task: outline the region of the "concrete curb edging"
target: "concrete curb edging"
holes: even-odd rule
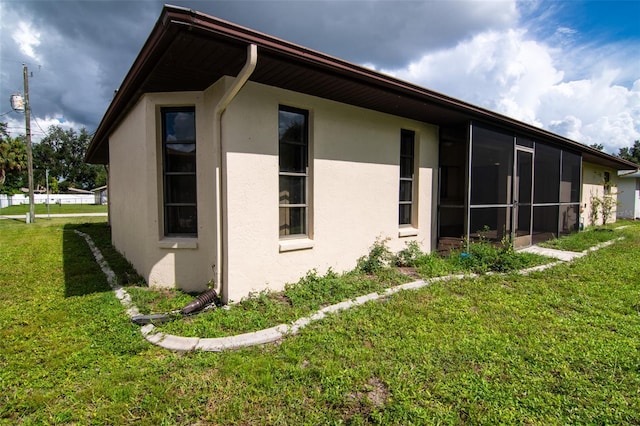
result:
[[[231,336],[212,338],[186,337],[173,335],[160,332],[153,333],[156,327],[152,324],[148,324],[140,328],[142,336],[151,343],[169,350],[184,352],[198,350],[212,352],[219,352],[275,342],[289,335],[295,335],[303,328],[313,322],[325,318],[327,314],[334,313],[367,303],[385,298],[401,291],[421,289],[435,282],[467,278],[477,278],[479,274],[459,274],[431,278],[426,280],[418,280],[389,288],[381,293],[371,293],[332,305],[323,308],[308,317],[301,318],[289,324],[282,324],[262,330]],[[140,314],[139,310],[133,303],[130,296],[123,287],[118,284],[116,276],[89,235],[74,229],[75,233],[84,238],[106,278],[114,293],[126,310],[127,315],[131,318]],[[581,252],[566,252],[558,250],[546,249],[535,246],[529,248],[537,247],[538,251],[525,249],[522,251],[542,254],[562,260],[518,271],[519,274],[525,275],[530,273],[544,270],[585,255],[624,239],[620,237],[597,245]]]
[[[433,282],[465,278],[477,277],[477,274],[436,277],[426,280],[418,280],[388,289],[381,293],[372,293],[325,307],[307,317],[301,318],[289,324],[282,324],[262,330],[231,336],[212,338],[185,337],[161,333],[152,333],[155,328],[152,324],[145,325],[141,331],[143,335],[149,342],[166,349],[177,351],[189,351],[198,350],[214,352],[219,352],[275,342],[289,335],[294,335],[312,322],[323,319],[329,314],[338,312],[373,301],[385,298],[391,295],[404,290],[413,290],[428,286]]]

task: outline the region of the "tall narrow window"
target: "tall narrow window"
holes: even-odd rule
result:
[[[197,236],[197,205],[196,182],[196,148],[195,125],[195,107],[190,107],[161,108],[162,130],[162,137],[164,204],[164,231],[166,236]]]
[[[279,113],[279,237],[302,235],[308,235],[308,111],[280,106]]]
[[[412,225],[413,188],[414,180],[414,163],[415,141],[415,132],[402,129],[401,134],[400,159],[399,205],[399,225]]]

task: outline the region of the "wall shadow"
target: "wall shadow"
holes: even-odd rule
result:
[[[103,234],[111,235],[107,223],[85,223],[83,224],[66,224],[63,229],[63,264],[65,283],[65,297],[82,296],[95,293],[108,292],[112,290],[108,283],[106,278],[95,259],[92,252],[84,238],[73,231],[78,230],[90,235],[100,249],[104,239]]]

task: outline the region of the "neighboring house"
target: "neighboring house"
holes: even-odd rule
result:
[[[604,215],[603,210],[607,208],[610,210],[609,217],[606,222],[611,223],[615,222],[616,218],[616,210],[618,193],[617,186],[618,186],[617,173],[609,168],[599,166],[595,164],[583,162],[582,181],[582,194],[583,206],[582,223],[586,226],[600,225],[604,224]]]
[[[94,195],[95,204],[98,205],[102,205],[107,204],[108,200],[108,187],[109,186],[105,185],[92,189],[91,191]]]
[[[476,238],[479,231],[492,240],[512,238],[517,246],[524,246],[579,229],[581,210],[589,203],[589,191],[582,187],[582,177],[590,170],[606,171],[612,176],[635,165],[560,136],[464,102],[291,43],[186,9],[167,5],[100,123],[87,154],[88,162],[109,164],[109,209],[113,244],[152,286],[179,287],[188,291],[204,290],[211,279],[225,301],[237,301],[254,290],[279,289],[313,269],[351,270],[377,238],[386,238],[391,249],[397,252],[409,241],[418,241],[427,252],[467,238]]]
[[[87,190],[73,187],[69,187],[68,190],[69,193],[76,194],[88,195],[92,195],[94,193],[90,190]]]
[[[619,204],[617,208],[617,218],[624,219],[640,219],[640,170],[627,170],[618,172],[618,200]]]

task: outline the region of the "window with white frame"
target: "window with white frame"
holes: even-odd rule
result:
[[[164,231],[165,236],[197,236],[197,204],[196,181],[196,147],[195,124],[195,107],[166,107],[161,109],[162,138],[163,183]]]
[[[415,143],[415,132],[402,129],[401,132],[400,155],[400,170],[399,193],[399,225],[412,225],[414,181]]]
[[[309,178],[308,174],[309,152],[308,129],[308,111],[280,105],[279,110],[279,234],[281,238],[292,236],[301,236],[308,235],[309,196],[308,192]]]

